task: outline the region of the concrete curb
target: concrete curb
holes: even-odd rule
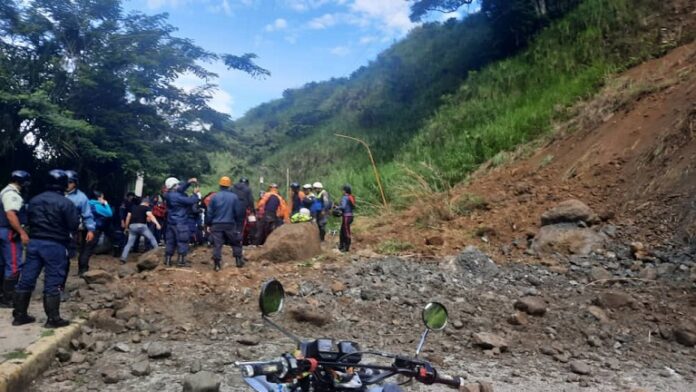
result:
[[[53,361],[55,357],[59,347],[67,346],[71,340],[80,334],[81,328],[88,320],[78,319],[72,321],[70,325],[66,327],[54,329],[54,335],[42,337],[30,345],[24,350],[29,354],[26,358],[19,360],[10,360],[0,364],[0,392],[19,392],[25,390],[33,380],[49,367]]]

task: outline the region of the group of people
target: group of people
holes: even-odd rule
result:
[[[70,259],[77,256],[78,274],[82,275],[89,270],[89,261],[104,237],[112,244],[113,254],[125,263],[130,253],[144,237],[150,249],[158,247],[163,240],[165,247],[164,265],[171,266],[177,253],[176,267],[191,267],[186,258],[191,244],[209,243],[213,248],[214,270],[222,269],[222,247],[226,244],[232,246],[236,267],[244,267],[243,245],[263,245],[271,232],[285,223],[317,222],[321,242],[325,240],[328,217],[331,213],[342,218],[339,250],[349,252],[355,199],[350,186],[345,184],[340,203],[335,206],[321,183],[307,184],[302,187],[297,183],[292,183],[289,203],[280,195],[277,184],[271,184],[255,204],[248,178],[242,177],[235,185],[227,175],[219,179],[219,190],[202,197],[196,177],[183,182],[173,177],[166,179],[161,195],[140,198],[130,191],[118,208],[111,207],[101,191],[93,190],[89,198],[80,190],[78,173],[71,170],[50,170],[43,192],[26,202],[24,195],[31,182],[31,174],[21,170],[12,172],[10,182],[0,193],[0,269],[3,278],[0,293],[0,306],[13,308],[13,325],[22,325],[36,321],[27,311],[31,296],[41,271],[45,274],[43,301],[47,317],[46,327],[55,328],[70,324],[60,316],[60,303],[67,298],[65,287],[70,266]]]

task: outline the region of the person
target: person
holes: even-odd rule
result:
[[[0,193],[0,239],[0,274],[3,278],[0,294],[0,306],[10,308],[12,304],[14,292],[23,264],[23,248],[29,241],[29,237],[24,228],[27,223],[27,217],[24,199],[21,191],[26,191],[31,182],[31,177],[28,172],[21,170],[12,171],[10,182]]]
[[[290,206],[291,211],[291,215],[295,215],[299,212],[303,205],[303,200],[305,196],[304,192],[300,190],[300,183],[294,182],[290,185],[291,191],[291,208]]]
[[[162,199],[159,195],[154,195],[151,201],[152,207],[152,213],[160,224],[160,229],[158,229],[152,225],[154,229],[153,234],[159,245],[163,243],[162,239],[165,228],[166,220],[166,207]]]
[[[316,195],[313,193],[312,186],[311,184],[304,184],[303,187],[304,198],[302,202],[304,208],[311,210],[312,205],[316,199]]]
[[[235,193],[245,213],[244,220],[242,226],[242,244],[249,245],[255,237],[256,231],[256,223],[257,221],[255,205],[252,191],[249,185],[249,179],[246,177],[241,177],[238,183],[233,186],[232,192]]]
[[[333,206],[331,200],[329,193],[323,188],[323,184],[320,182],[316,182],[312,185],[316,194],[316,200],[315,200],[311,210],[314,214],[319,228],[320,236],[320,241],[324,242],[326,233],[326,226],[328,222],[328,216]]]
[[[66,190],[66,197],[73,203],[80,213],[82,226],[82,230],[80,234],[81,241],[78,259],[78,275],[81,276],[89,270],[89,260],[91,256],[90,248],[92,251],[96,246],[95,242],[99,239],[95,238],[96,224],[94,220],[87,196],[83,192],[78,189],[79,180],[78,173],[72,170],[65,170],[68,180],[68,184]],[[69,271],[69,264],[66,274],[66,281]]]
[[[162,228],[161,227],[157,219],[153,214],[150,208],[150,200],[148,197],[144,197],[139,205],[132,208],[126,218],[126,224],[128,236],[128,241],[121,254],[120,260],[122,264],[126,264],[128,255],[138,236],[143,236],[149,241],[152,248],[154,249],[158,247],[157,241],[148,226],[148,222],[152,222],[158,230]]]
[[[340,204],[337,208],[340,212],[342,220],[340,231],[340,237],[339,250],[342,252],[348,252],[350,248],[352,240],[351,229],[351,225],[353,221],[353,213],[356,205],[355,198],[352,194],[352,187],[348,184],[344,184],[343,189],[344,193],[341,200]]]
[[[303,207],[296,213],[292,215],[290,219],[292,224],[293,223],[297,223],[310,222],[312,219],[311,213],[309,209]]]
[[[34,322],[35,318],[31,316],[27,312],[32,293],[40,274],[44,270],[43,304],[47,317],[45,328],[57,328],[67,326],[70,322],[61,318],[60,313],[61,292],[67,276],[68,248],[72,242],[71,233],[77,233],[80,222],[80,216],[78,210],[72,202],[63,195],[68,185],[68,177],[65,171],[56,169],[49,172],[45,191],[31,199],[28,206],[28,223],[32,238],[28,241],[26,261],[14,294],[13,326],[18,326]]]
[[[222,247],[225,243],[229,243],[232,247],[236,265],[239,269],[244,266],[242,247],[241,230],[245,215],[245,210],[237,195],[230,190],[232,183],[231,179],[226,176],[222,176],[219,181],[220,190],[210,200],[205,218],[207,227],[211,237],[213,245],[213,258],[215,271],[221,270]]]
[[[198,182],[196,178],[191,178],[185,184],[181,185],[179,180],[173,177],[166,178],[165,185],[168,191],[164,196],[167,210],[167,228],[165,234],[165,240],[166,244],[165,253],[165,266],[171,266],[171,260],[176,249],[178,253],[178,260],[177,265],[180,267],[191,267],[190,263],[186,261],[186,256],[188,252],[190,235],[188,223],[188,218],[193,206],[198,204],[199,200],[198,194],[200,190],[195,186],[194,193],[191,197],[186,194],[187,189],[193,184]]]
[[[263,211],[263,215],[260,228],[257,235],[257,245],[263,245],[271,232],[281,225],[282,225],[285,220],[289,220],[288,211],[285,201],[278,192],[278,185],[273,183],[259,202],[257,209],[259,212]]]
[[[112,245],[112,252],[115,258],[118,256],[117,252],[119,247],[114,238],[111,220],[113,216],[113,211],[111,207],[101,191],[97,190],[92,190],[92,197],[89,201],[89,205],[95,222],[95,240],[86,244],[84,252],[90,256],[95,252],[100,238],[102,234],[109,239]]]
[[[125,247],[128,237],[125,232],[127,228],[125,221],[129,212],[131,211],[133,207],[138,205],[137,195],[133,192],[129,190],[119,206],[120,232],[119,238],[120,238],[119,246],[119,250],[118,254],[121,255],[121,250]],[[135,241],[133,250],[137,252],[140,241],[140,236],[138,236]]]

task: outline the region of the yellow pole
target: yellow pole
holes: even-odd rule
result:
[[[388,208],[388,206],[383,187],[381,181],[379,173],[374,159],[369,146],[366,142],[360,139],[353,137],[341,134],[335,134],[335,136],[352,140],[357,142],[363,145],[366,149],[373,168],[374,173],[376,181],[380,191],[382,200],[385,208]]]

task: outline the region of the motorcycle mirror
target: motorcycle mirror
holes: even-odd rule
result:
[[[260,310],[264,316],[272,316],[280,312],[282,309],[284,301],[284,289],[281,283],[277,280],[273,279],[266,282],[262,285],[259,301]]]
[[[433,330],[440,330],[444,329],[448,321],[448,314],[445,306],[440,303],[436,302],[429,302],[424,308],[422,312],[422,318],[425,325],[428,329]]]

